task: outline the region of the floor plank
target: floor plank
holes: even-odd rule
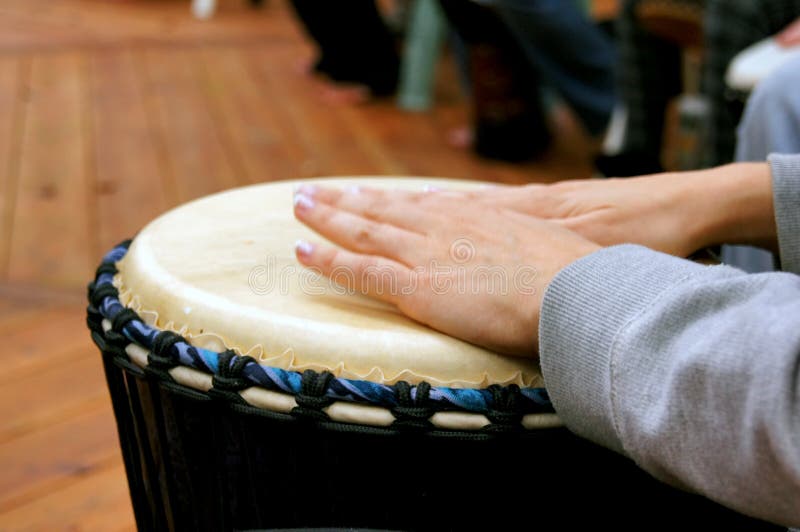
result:
[[[48,309],[41,309],[36,313],[32,313],[27,321],[7,324],[0,320],[0,333],[4,340],[5,352],[3,360],[4,366],[3,375],[0,375],[0,384],[11,379],[15,380],[54,364],[69,364],[74,353],[90,352],[93,348],[85,320],[85,311],[83,307],[57,307]]]
[[[23,92],[29,70],[29,56],[0,56],[0,279],[6,279],[10,252],[10,245],[13,222],[13,214],[16,207],[16,196],[19,173],[21,129],[24,123],[24,101]]]
[[[84,306],[86,301],[86,285],[64,288],[45,286],[39,283],[0,282],[0,301],[5,301],[13,306],[18,306],[22,308],[30,306],[43,308],[58,305],[73,305]]]
[[[249,183],[295,178],[302,175],[304,162],[307,155],[298,141],[295,129],[279,111],[275,95],[266,89],[249,62],[239,49],[231,47],[207,48],[203,49],[203,84],[212,103],[218,123],[225,129],[227,137],[231,143],[230,149],[241,164],[237,169]]]
[[[44,496],[49,492],[71,483],[75,478],[88,475],[105,466],[121,461],[115,424],[110,402],[105,402],[97,407],[81,413],[75,417],[60,421],[36,431],[0,444],[0,469],[3,473],[0,477],[0,513]]]
[[[237,174],[236,167],[241,165],[231,161],[232,154],[226,151],[226,142],[221,138],[225,133],[215,122],[207,97],[200,84],[200,74],[202,55],[199,50],[156,50],[148,49],[138,55],[144,66],[146,98],[150,98],[156,124],[157,140],[165,145],[167,172],[173,188],[176,202],[183,202],[228,188],[247,183],[245,177]]]
[[[359,148],[352,131],[341,117],[342,107],[327,103],[321,99],[313,83],[296,73],[295,66],[299,59],[298,54],[302,49],[282,48],[275,50],[257,49],[251,50],[251,61],[267,91],[278,101],[283,103],[277,109],[285,114],[285,121],[294,125],[297,138],[308,155],[304,175],[380,175],[388,172],[380,162]]]
[[[47,306],[40,303],[8,297],[0,295],[0,334],[10,334],[18,328],[22,328],[37,321]]]
[[[159,0],[155,6],[153,1],[131,0],[74,0],[55,2],[51,0],[0,0],[0,50],[19,51],[46,51],[74,47],[105,48],[124,45],[159,45],[168,46],[193,45],[199,42],[212,43],[274,43],[296,38],[296,29],[290,14],[284,9],[281,1],[265,2],[262,9],[250,9],[245,0],[219,1],[216,15],[210,21],[198,20],[191,15],[188,0]]]
[[[90,270],[88,236],[89,238],[84,127],[84,57],[72,51],[33,57],[31,68],[30,96],[27,102],[27,117],[21,148],[22,157],[9,265],[9,279],[13,281],[36,282],[57,286],[84,286]]]
[[[122,240],[132,237],[146,224],[166,209],[168,202],[163,168],[159,164],[159,150],[163,148],[153,136],[142,91],[142,85],[133,53],[123,48],[90,52],[89,58],[89,94],[92,102],[91,117],[91,134],[94,147],[92,196],[94,200],[93,210],[96,214],[94,231],[97,235],[97,248],[91,253],[97,258]]]
[[[86,346],[70,353],[69,360],[51,364],[34,373],[15,378],[11,375],[5,375],[0,390],[0,442],[4,442],[41,428],[68,417],[73,416],[96,404],[109,400],[99,354],[96,349],[92,350]]]
[[[93,532],[97,531],[110,532],[136,530],[123,466],[120,462],[98,472],[79,478],[73,483],[61,489],[55,490],[29,503],[0,514],[0,530],[20,532],[45,532],[61,530]]]

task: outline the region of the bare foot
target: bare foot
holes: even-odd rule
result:
[[[366,103],[371,99],[371,93],[368,87],[357,84],[335,83],[327,81],[319,83],[321,97],[325,101],[332,104],[343,105],[358,105]]]
[[[313,57],[297,60],[294,64],[294,69],[297,74],[304,77],[311,77],[315,72],[315,66],[317,59]]]
[[[468,126],[462,126],[453,129],[448,132],[447,139],[448,144],[455,148],[467,150],[471,148],[474,142],[474,131],[472,127]]]
[[[316,92],[320,95],[321,99],[330,104],[357,105],[368,102],[371,98],[371,91],[367,86],[354,83],[337,82],[333,81],[322,73],[318,73],[315,68],[317,59],[313,57],[296,61],[294,65],[294,70],[298,75],[309,79],[310,82],[314,84]]]

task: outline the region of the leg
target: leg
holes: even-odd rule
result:
[[[736,150],[736,161],[764,161],[770,153],[800,153],[800,77],[800,57],[788,62],[772,73],[757,86],[749,99],[737,132],[738,140]]]
[[[474,146],[477,153],[490,158],[514,161],[529,159],[538,156],[549,145],[550,137],[545,122],[537,73],[528,63],[522,51],[500,18],[490,9],[472,2],[461,0],[439,0],[449,21],[466,45],[468,50],[475,127]]]
[[[320,56],[314,69],[335,81],[359,83],[367,86],[374,95],[387,95],[393,93],[398,82],[399,59],[393,38],[376,7],[374,0],[349,0],[345,2],[332,2],[312,0],[291,0],[294,9],[309,35],[318,44]]]
[[[609,120],[615,100],[613,72],[616,55],[612,40],[599,29],[579,8],[574,0],[494,0],[490,3],[511,31],[528,60],[537,68],[541,76],[559,92],[580,117],[590,134],[598,136],[604,132]]]

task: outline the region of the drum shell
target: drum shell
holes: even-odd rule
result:
[[[525,430],[503,432],[443,431],[419,427],[376,428],[276,413],[245,404],[235,392],[201,392],[174,382],[165,371],[145,370],[130,363],[122,350],[94,334],[104,353],[104,365],[117,421],[136,518],[140,530],[235,530],[265,528],[363,528],[401,530],[598,526],[656,529],[691,526],[755,530],[776,528],[734,513],[702,497],[676,490],[653,479],[627,459],[574,436],[565,429]]]

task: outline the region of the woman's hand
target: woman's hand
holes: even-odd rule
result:
[[[537,348],[539,315],[544,291],[557,272],[575,260],[596,250],[599,246],[558,225],[484,201],[467,201],[458,194],[434,192],[417,193],[363,188],[344,191],[306,185],[295,194],[295,215],[301,221],[340,247],[299,242],[295,253],[303,265],[317,268],[337,282],[357,291],[394,304],[408,316],[438,330],[499,352],[534,356]]]
[[[703,171],[660,174],[635,178],[621,179],[563,181],[552,185],[530,185],[523,187],[496,187],[473,192],[451,194],[464,196],[465,201],[477,201],[550,220],[604,246],[633,242],[670,254],[685,257],[702,248],[723,243],[747,244],[773,248],[777,245],[773,209],[770,171],[767,163],[741,163]]]
[[[635,243],[672,254],[686,257],[704,245],[698,238],[699,228],[691,225],[702,213],[692,211],[694,204],[686,198],[687,177],[680,174],[662,174],[637,178],[564,181],[549,185],[529,185],[522,187],[497,187],[464,194],[470,199],[549,220],[578,233],[590,240],[604,246],[626,243]]]

